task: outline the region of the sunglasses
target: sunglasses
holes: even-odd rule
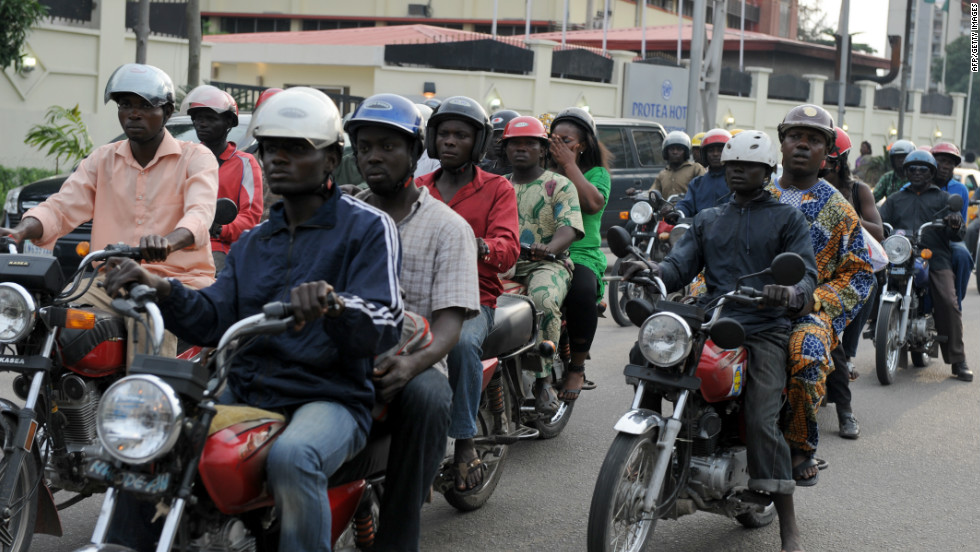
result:
[[[919,173],[928,173],[933,171],[930,167],[922,166],[918,166],[913,166],[906,168],[905,172],[908,174]]]

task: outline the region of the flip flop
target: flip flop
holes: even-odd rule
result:
[[[793,468],[792,474],[797,486],[804,487],[809,487],[817,484],[819,476],[819,463],[812,458],[807,458]],[[818,472],[809,477],[804,477],[805,470],[814,467],[818,467]]]
[[[582,385],[581,390],[593,390],[597,388],[597,384],[593,381],[588,379],[589,378],[585,378]]]
[[[479,491],[483,487],[487,466],[478,458],[474,458],[470,461],[456,463],[456,474],[454,478],[454,482],[453,491],[459,496],[467,496]],[[479,482],[474,487],[461,490],[458,487],[459,482],[466,486],[466,480],[476,471],[480,471],[482,476]]]
[[[826,460],[814,457],[814,460],[816,463],[818,470],[824,470],[828,468],[829,464]]]

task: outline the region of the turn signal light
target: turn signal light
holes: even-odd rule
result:
[[[622,220],[629,220],[629,211],[620,211],[619,214],[619,218]]]
[[[933,254],[931,250],[929,249],[923,249],[920,254],[921,258],[928,260],[932,258]]]
[[[70,329],[90,329],[94,328],[96,318],[93,312],[75,309],[67,309],[66,315],[65,326],[63,327]]]
[[[76,254],[80,257],[84,258],[85,256],[89,254],[90,250],[90,242],[84,241],[76,245],[75,250]]]

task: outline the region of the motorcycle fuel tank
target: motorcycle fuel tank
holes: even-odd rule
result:
[[[707,402],[716,402],[739,396],[744,389],[747,363],[747,351],[743,346],[735,349],[723,349],[717,346],[709,339],[704,346],[701,358],[697,368],[696,375],[701,381],[700,391]]]
[[[219,510],[225,514],[232,515],[273,504],[273,498],[266,484],[265,462],[272,444],[286,425],[281,421],[262,419],[239,422],[214,432],[207,439],[199,464],[199,472],[205,487]]]

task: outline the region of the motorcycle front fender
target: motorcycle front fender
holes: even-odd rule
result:
[[[902,301],[902,295],[896,292],[892,291],[887,291],[882,295],[880,300],[882,304],[887,303],[897,303]]]
[[[57,508],[50,490],[43,481],[38,491],[37,514],[34,529],[34,533],[47,534],[60,538],[64,534]],[[18,413],[20,409],[17,405],[5,399],[0,399],[0,422],[6,435],[15,435],[18,421]],[[39,473],[43,473],[44,467],[41,461],[37,446],[33,448],[29,455],[33,460]]]
[[[645,434],[651,429],[655,427],[663,429],[665,422],[664,418],[659,414],[651,410],[642,409],[634,409],[624,414],[615,425],[614,429],[619,432],[628,434],[639,435]]]

